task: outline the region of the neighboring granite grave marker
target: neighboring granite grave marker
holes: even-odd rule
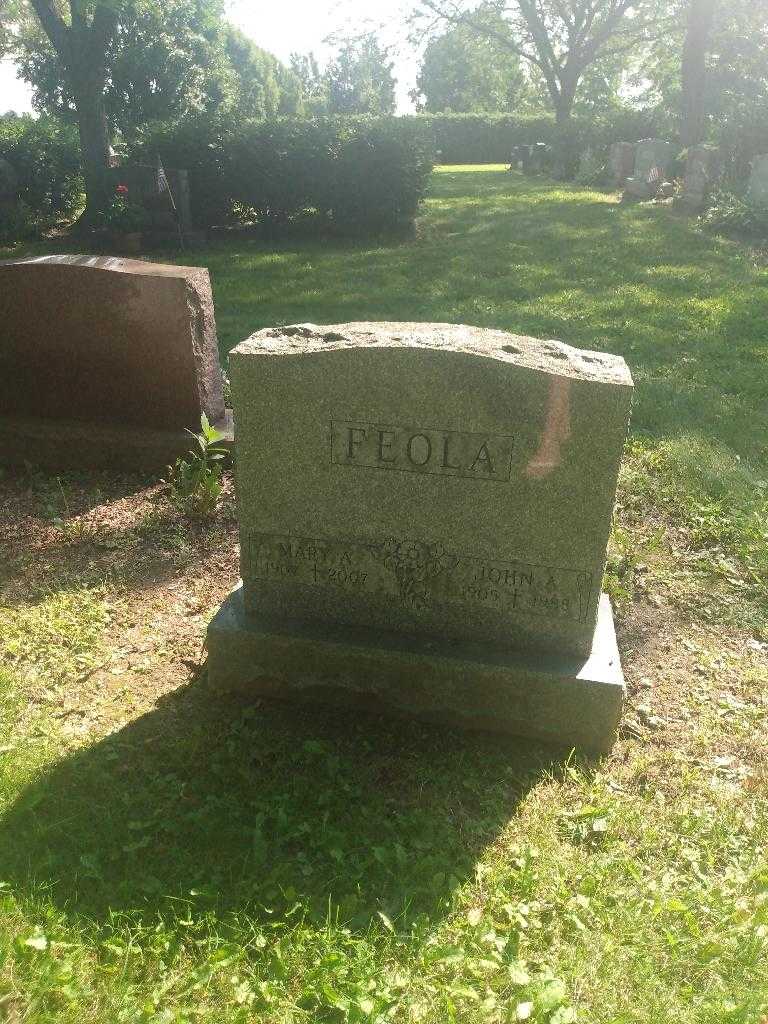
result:
[[[605,748],[615,731],[624,692],[609,603],[600,588],[633,382],[622,359],[495,331],[451,325],[382,323],[317,327],[305,325],[261,331],[235,348],[230,357],[237,437],[237,481],[243,582],[209,627],[209,676],[214,687],[284,693],[305,691],[442,718]]]
[[[629,198],[640,199],[649,199],[655,196],[666,176],[667,169],[671,160],[671,144],[662,139],[646,139],[637,143],[635,149],[634,174],[626,179],[625,196]]]
[[[49,256],[0,263],[0,321],[4,325],[0,356],[0,459],[55,465],[110,465],[158,469],[190,446],[185,429],[199,430],[202,412],[214,423],[223,423],[225,414],[209,273],[205,268],[174,266],[109,257]]]
[[[127,196],[130,201],[143,207],[145,219],[142,234],[149,245],[179,246],[180,237],[186,243],[196,243],[204,238],[203,234],[195,230],[192,222],[190,190],[187,170],[171,168],[162,169],[155,165],[143,164],[124,164],[110,169],[110,176],[115,185],[122,184],[127,188]]]
[[[619,189],[624,188],[627,179],[633,174],[635,161],[635,144],[627,142],[616,142],[610,147],[609,162],[612,183],[615,188]]]
[[[700,212],[703,208],[710,189],[718,174],[720,161],[720,155],[718,150],[712,147],[704,146],[698,146],[690,149],[687,156],[682,193],[676,200],[675,206],[688,213],[695,214]]]

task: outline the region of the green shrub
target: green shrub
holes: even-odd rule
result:
[[[768,205],[757,203],[746,194],[722,187],[712,194],[708,207],[702,216],[703,223],[716,230],[724,230],[755,237],[768,238]]]
[[[147,160],[160,156],[166,166],[188,168],[193,218],[198,224],[222,224],[234,219],[254,220],[275,230],[305,214],[345,232],[378,230],[410,222],[425,191],[433,162],[433,147],[429,131],[415,118],[326,117],[309,119],[289,118],[234,123],[221,117],[214,122],[199,118],[170,127],[157,126],[144,137],[135,155]]]
[[[14,201],[12,202],[0,202],[0,244],[10,244],[31,237],[35,234],[35,219],[26,203],[22,201]]]
[[[33,118],[27,115],[4,114],[0,118],[0,158],[6,159],[16,173],[18,197],[30,211],[30,217],[41,222],[50,222],[59,217],[67,217],[73,214],[82,200],[83,182],[81,177],[79,143],[76,129],[49,117]]]
[[[118,191],[112,198],[111,202],[99,217],[99,226],[111,231],[125,234],[142,231],[146,224],[146,212],[141,205],[129,201],[125,195]],[[124,186],[118,186],[119,190]]]

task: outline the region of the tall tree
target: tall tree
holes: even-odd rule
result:
[[[688,147],[708,137],[722,137],[724,132],[733,140],[739,132],[748,151],[751,142],[760,147],[766,146],[766,137],[760,126],[768,122],[768,0],[706,0],[670,0],[670,7],[675,16],[668,35],[649,46],[638,60],[633,82],[638,102],[655,108],[678,127],[682,144]]]
[[[328,109],[330,113],[345,114],[392,114],[395,109],[395,80],[392,73],[393,65],[387,49],[381,45],[373,32],[356,39],[346,42],[325,71],[328,91]]]
[[[174,121],[191,114],[229,110],[238,116],[258,118],[297,112],[300,104],[300,82],[277,60],[224,20],[224,0],[79,0],[0,0],[0,4],[15,5],[18,27],[11,44],[23,77],[33,85],[36,108],[79,123],[88,202],[87,221],[103,205],[110,193],[106,170],[108,140],[116,133],[130,144],[136,140],[142,127],[153,121]],[[110,13],[110,31],[101,34],[97,53],[96,34],[101,10]],[[80,64],[88,69],[87,92],[80,82]],[[94,104],[99,104],[98,120],[91,114]]]
[[[310,115],[327,114],[329,101],[328,94],[328,83],[327,78],[321,70],[313,53],[306,54],[292,53],[290,63],[290,70],[299,82],[303,112]]]
[[[87,201],[83,221],[89,223],[103,209],[109,196],[108,165],[109,144],[104,100],[107,50],[115,34],[124,0],[66,0],[61,9],[53,0],[28,0],[57,56],[68,90],[73,98],[76,109]]]
[[[484,16],[486,8],[468,8],[463,0],[417,0],[416,17],[431,19],[432,25],[446,23],[466,26],[482,38],[495,39],[502,47],[526,61],[542,78],[558,123],[565,124],[570,119],[579,86],[587,71],[608,53],[613,55],[636,48],[639,44],[664,31],[663,0],[513,0],[509,5],[499,4],[497,8],[508,25],[508,31],[497,31]]]
[[[495,38],[483,37],[466,24],[458,24],[431,40],[425,49],[417,80],[417,87],[411,95],[419,107],[429,112],[478,112],[511,111],[518,107],[526,92],[526,79],[521,69],[519,56],[507,48],[503,48]],[[506,23],[494,12],[489,12],[488,17],[498,32],[506,31]]]
[[[684,148],[694,146],[701,142],[706,132],[707,56],[717,4],[717,0],[689,0],[681,63],[681,80],[682,92],[680,141]]]
[[[235,27],[225,24],[223,31],[224,39],[224,53],[232,79],[228,104],[238,115],[248,118],[263,118],[299,113],[301,108],[301,83],[298,77],[272,54],[262,49]]]

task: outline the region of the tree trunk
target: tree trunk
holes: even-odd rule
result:
[[[109,172],[109,144],[103,94],[104,76],[97,73],[75,83],[74,95],[77,111],[81,153],[87,200],[85,209],[78,221],[78,226],[92,226],[99,213],[104,210],[111,196]]]
[[[574,96],[573,92],[564,92],[561,86],[561,89],[557,96],[553,98],[556,123],[558,127],[566,127],[570,124],[574,100]]]
[[[92,225],[99,213],[105,209],[110,197],[108,166],[109,146],[103,94],[106,80],[105,56],[108,44],[115,32],[122,0],[96,0],[89,23],[82,0],[69,0],[70,21],[66,23],[59,5],[49,0],[29,0],[43,28],[61,63],[67,85],[71,90],[76,104],[87,202],[85,210],[78,222],[78,226]]]
[[[553,176],[559,180],[568,180],[571,176],[575,157],[570,131],[572,113],[577,83],[570,80],[565,80],[561,77],[559,81],[559,87],[552,95],[557,131],[554,149]]]
[[[702,141],[706,132],[706,79],[707,75],[706,58],[717,0],[690,0],[681,65],[682,93],[680,139],[683,148],[693,147]]]

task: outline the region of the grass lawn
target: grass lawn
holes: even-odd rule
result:
[[[54,476],[32,471],[0,477],[0,911],[0,1021],[171,1024],[407,1023],[766,1024],[768,999],[768,277],[757,256],[655,206],[620,207],[613,196],[506,174],[501,167],[438,169],[414,239],[376,244],[287,240],[274,246],[239,237],[184,257],[211,268],[222,351],[267,324],[361,319],[442,320],[493,326],[623,354],[636,377],[637,401],[622,477],[606,581],[617,615],[630,700],[615,752],[596,763],[552,747],[317,709],[208,698],[202,645],[206,623],[237,575],[236,514],[230,487],[215,525],[202,530],[179,519],[156,482],[105,474]]]

